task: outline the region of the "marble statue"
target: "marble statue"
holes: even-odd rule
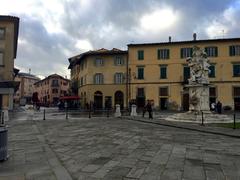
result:
[[[196,112],[205,111],[209,111],[209,80],[208,75],[210,71],[209,69],[210,65],[208,60],[207,55],[203,50],[196,46],[193,48],[193,52],[192,57],[187,58],[187,62],[189,67],[190,67],[190,77],[187,82],[189,82],[187,86],[189,89],[189,110],[192,111]]]
[[[207,57],[207,55],[203,50],[196,46],[193,48],[193,52],[192,57],[187,58],[187,62],[189,67],[190,67],[190,75],[189,84],[209,84],[209,82],[208,75],[210,70],[209,69],[210,66],[209,61]]]

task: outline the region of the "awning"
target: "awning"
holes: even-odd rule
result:
[[[81,98],[78,96],[64,96],[59,98],[61,100],[79,100]]]

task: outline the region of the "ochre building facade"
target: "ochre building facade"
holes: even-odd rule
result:
[[[115,104],[120,104],[122,108],[126,106],[127,102],[126,89],[126,75],[127,55],[127,51],[123,51],[115,48],[111,50],[101,49],[93,51],[88,51],[73,57],[69,58],[69,68],[71,71],[71,85],[73,92],[78,95],[81,99],[81,107],[86,108],[87,104],[93,103],[93,104],[96,109],[100,109],[108,107],[114,107]]]
[[[239,109],[240,101],[240,38],[223,39],[196,40],[196,36],[192,41],[167,42],[159,43],[135,44],[129,44],[128,47],[129,62],[128,73],[130,78],[128,83],[129,91],[129,99],[134,99],[139,107],[143,106],[146,100],[151,100],[154,102],[154,106],[162,110],[168,109],[179,110],[188,110],[189,106],[189,95],[188,88],[185,86],[190,75],[190,70],[186,62],[187,57],[192,56],[192,50],[195,45],[205,50],[208,55],[211,64],[209,76],[210,84],[210,102],[214,102],[218,101],[222,102],[223,106],[231,106],[232,109]]]
[[[208,55],[211,64],[209,76],[210,82],[210,86],[209,90],[210,96],[210,103],[220,101],[225,106],[229,106],[233,109],[240,109],[240,38],[222,39],[215,39],[197,40],[195,35],[193,40],[172,42],[170,38],[168,42],[137,44],[128,44],[128,51],[110,50],[101,49],[96,51],[89,51],[73,57],[69,58],[69,68],[71,71],[72,89],[81,97],[81,101],[83,106],[91,101],[95,103],[100,108],[104,108],[109,99],[112,105],[119,104],[123,107],[129,107],[129,104],[136,103],[138,107],[143,107],[149,99],[152,101],[156,109],[165,110],[182,110],[187,111],[189,107],[189,94],[187,86],[190,75],[190,70],[185,59],[192,56],[193,47],[197,46],[205,50]],[[124,59],[120,65],[116,65],[116,59],[121,59],[120,56]],[[119,78],[116,83],[116,76]]]
[[[19,29],[19,19],[18,17],[6,16],[1,16],[0,14],[0,111],[1,109],[12,110],[13,108],[13,100],[14,92],[17,90],[19,83],[14,82],[14,76],[18,73],[18,69],[14,69],[14,59],[16,58],[17,54],[18,31]]]

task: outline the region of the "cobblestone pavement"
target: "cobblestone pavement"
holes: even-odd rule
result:
[[[139,122],[124,119],[110,118],[91,118],[93,119],[65,120],[27,121],[9,121],[9,151],[10,157],[8,161],[0,163],[0,180],[5,179],[58,179],[95,180],[99,179],[112,180],[150,180],[157,179],[166,180],[170,179],[199,180],[205,179],[214,180],[236,180],[240,179],[240,139],[223,136],[204,133],[169,127],[152,124],[146,124]]]

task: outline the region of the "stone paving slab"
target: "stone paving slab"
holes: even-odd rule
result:
[[[150,179],[162,179],[166,180],[171,179],[240,179],[240,144],[239,139],[221,135],[205,133],[200,131],[192,131],[182,128],[176,128],[168,126],[161,126],[154,124],[128,120],[123,118],[95,118],[91,119],[81,119],[34,121],[9,121],[9,148],[10,160],[0,163],[0,180],[5,178],[34,179],[66,179],[107,180],[124,179],[128,180],[133,179],[141,180]]]

